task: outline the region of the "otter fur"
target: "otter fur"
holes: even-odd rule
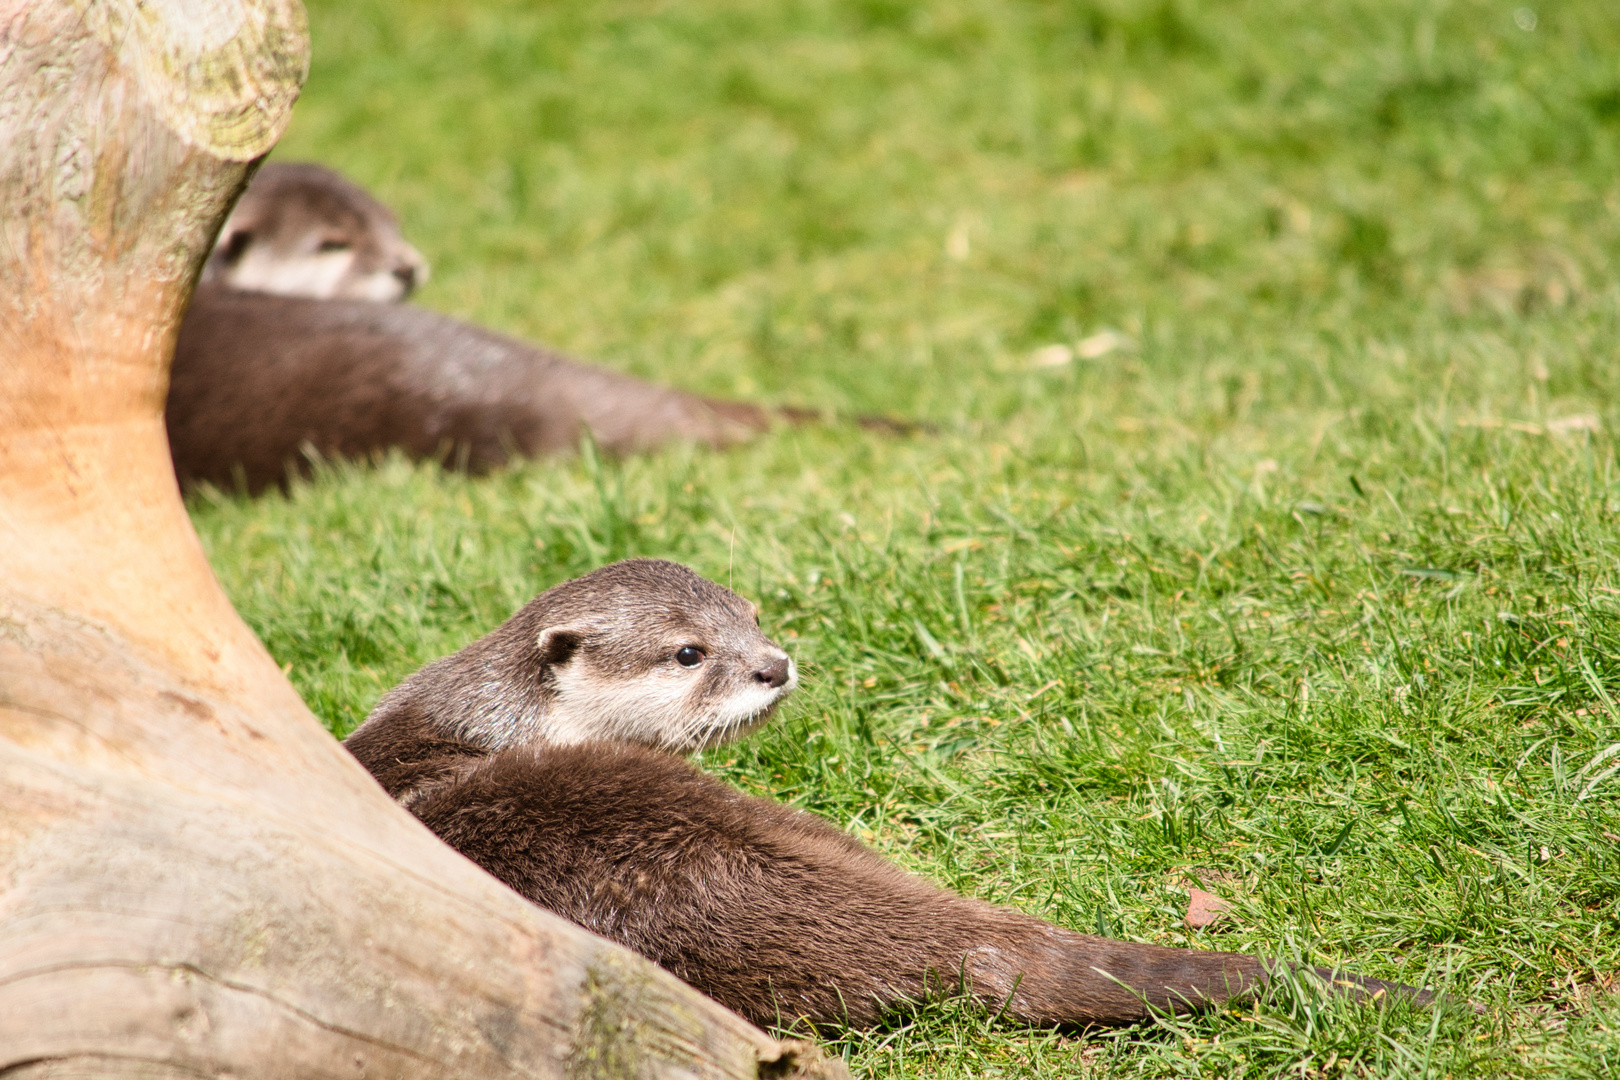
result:
[[[988,1006],[1030,1024],[1078,1026],[1130,1022],[1157,1010],[1186,1010],[1253,993],[1273,976],[1269,963],[1251,956],[1123,942],[1078,933],[934,887],[810,814],[742,793],[692,767],[677,753],[732,737],[763,720],[796,681],[790,661],[758,631],[750,604],[675,563],[636,559],[609,566],[543,594],[488,637],[423,669],[389,694],[345,745],[388,790],[441,838],[533,902],[637,951],[758,1024],[871,1025],[895,1008],[965,986]],[[714,670],[684,698],[666,681],[685,648],[701,649]],[[1334,987],[1361,996],[1429,995],[1394,983],[1314,969]],[[689,700],[690,717],[670,707]]]
[[[722,448],[770,428],[773,414],[758,406],[696,395],[587,365],[565,356],[410,305],[266,295],[201,284],[180,327],[171,374],[165,417],[176,474],[184,485],[203,480],[227,487],[240,479],[251,492],[285,481],[289,468],[307,467],[309,456],[362,457],[396,446],[415,458],[440,458],[479,472],[518,456],[537,456],[576,448],[585,432],[605,451],[628,454],[683,440]]]
[[[428,263],[403,237],[393,212],[368,192],[329,167],[313,163],[270,163],[261,166],[227,218],[202,274],[202,281],[241,290],[314,298],[383,301],[401,301],[428,278]]]

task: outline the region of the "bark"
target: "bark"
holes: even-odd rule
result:
[[[219,589],[183,509],[169,462],[161,413],[176,327],[212,238],[252,165],[278,138],[307,67],[307,27],[295,0],[0,0],[0,764],[0,1073],[9,1076],[500,1077],[842,1075],[842,1065],[801,1044],[776,1042],[651,964],[523,901],[446,847],[392,802],[313,718]]]

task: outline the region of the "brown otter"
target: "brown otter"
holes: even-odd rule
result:
[[[180,330],[165,413],[178,478],[227,485],[240,478],[251,492],[285,480],[289,466],[307,468],[309,455],[358,456],[395,446],[416,457],[439,456],[479,471],[518,455],[536,455],[574,448],[585,431],[605,450],[629,453],[680,440],[720,447],[748,439],[779,421],[801,423],[823,420],[818,411],[783,406],[770,408],[690,394],[585,365],[541,348],[417,309],[367,303],[402,299],[427,276],[427,263],[401,236],[391,210],[325,165],[269,163],[254,178],[226,223]],[[860,425],[899,434],[912,426],[885,418],[862,417]]]
[[[253,491],[285,480],[289,466],[306,465],[309,450],[328,457],[359,457],[394,446],[416,457],[441,456],[478,472],[516,457],[574,449],[585,431],[609,453],[636,452],[679,440],[725,447],[770,428],[774,414],[759,406],[696,395],[579,363],[556,353],[410,305],[274,296],[201,285],[179,330],[165,415],[175,468],[182,483],[205,481],[228,486],[238,477]]]
[[[427,279],[429,267],[420,253],[404,239],[391,209],[334,170],[315,163],[270,163],[261,167],[233,209],[204,268],[201,280],[235,289],[312,298],[387,301],[402,300]]]
[[[255,176],[225,224],[180,330],[166,411],[172,454],[180,481],[228,484],[240,477],[251,491],[285,480],[289,465],[306,466],[310,450],[322,456],[357,456],[394,446],[420,457],[441,455],[479,471],[509,458],[571,449],[587,430],[606,451],[629,452],[683,439],[723,447],[769,428],[773,415],[760,407],[693,395],[615,374],[430,312],[372,302],[401,300],[427,277],[427,263],[400,233],[392,211],[332,168],[312,163],[267,163]],[[803,410],[784,409],[778,414],[789,421],[813,418]]]
[[[420,671],[387,695],[345,744],[381,783],[437,834],[528,899],[641,953],[757,1023],[872,1024],[895,1006],[965,984],[986,1004],[1031,1024],[1081,1025],[1128,1022],[1157,1009],[1193,1009],[1254,991],[1272,978],[1272,966],[1251,956],[1122,942],[1072,932],[1019,912],[961,897],[923,882],[813,815],[739,793],[672,754],[733,737],[764,719],[796,681],[790,660],[758,630],[752,605],[675,563],[634,559],[609,566],[543,593],[490,635]],[[1358,995],[1430,995],[1395,983],[1313,969],[1334,986]]]

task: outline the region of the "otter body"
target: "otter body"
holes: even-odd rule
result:
[[[988,1005],[1030,1024],[1088,1025],[1138,1020],[1152,1009],[1187,1009],[1246,994],[1269,980],[1266,962],[1238,954],[1158,947],[1077,934],[1018,912],[951,894],[905,872],[875,852],[810,814],[746,795],[694,769],[676,753],[729,738],[764,719],[795,682],[792,669],[765,694],[779,651],[758,633],[745,601],[675,564],[638,560],[607,567],[542,595],[487,638],[423,670],[390,693],[345,744],[383,786],[448,843],[532,901],[648,957],[757,1023],[872,1024],[894,1007],[966,986]],[[679,696],[648,683],[646,674],[674,662],[682,641],[700,642],[717,668],[688,718],[678,717]],[[1352,993],[1424,995],[1405,986],[1317,971]],[[657,724],[638,721],[649,700],[664,703]],[[571,705],[558,690],[567,683],[577,690]]]
[[[439,836],[527,899],[640,953],[754,1022],[871,1025],[895,1006],[953,992],[963,982],[991,1008],[1031,1024],[1108,1024],[1140,1019],[1152,1007],[1173,1009],[1226,999],[1266,981],[1265,964],[1249,956],[1127,943],[1074,933],[1019,912],[955,895],[912,876],[853,838],[808,813],[740,793],[666,752],[620,743],[590,743],[568,747],[531,746],[490,754],[448,744],[424,729],[422,746],[433,751],[413,761],[376,761],[376,774],[392,794],[409,793],[411,811]],[[1359,979],[1369,991],[1385,985]]]
[[[629,453],[680,440],[724,447],[768,429],[772,415],[753,405],[708,398],[610,372],[411,305],[277,296],[203,284],[197,289],[178,336],[165,414],[171,449],[179,480],[230,485],[239,475],[251,491],[284,481],[289,467],[305,467],[309,448],[327,457],[360,457],[395,446],[415,457],[440,457],[477,471],[510,459],[574,449],[585,431],[609,452]]]

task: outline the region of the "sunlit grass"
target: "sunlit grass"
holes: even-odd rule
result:
[[[737,783],[828,815],[921,874],[1085,931],[1337,963],[1438,988],[1489,1011],[1374,1012],[1297,991],[1256,1009],[1079,1037],[1021,1030],[958,1002],[837,1043],[869,1076],[1611,1075],[1620,1064],[1620,572],[1620,483],[1613,442],[1620,314],[1620,21],[1598,0],[1523,11],[1487,3],[866,3],[312,5],[316,67],[282,152],[334,163],[384,194],[436,267],[422,302],[643,375],[711,392],[926,417],[937,433],[893,440],[848,427],[776,432],[743,451],[541,462],[474,480],[399,461],[331,468],[286,498],[195,497],[191,506],[229,592],[318,713],[341,734],[405,673],[483,633],[544,587],[625,554],[675,557],[761,602],[767,628],[799,656],[805,685],[772,729],[703,763]],[[1237,902],[1225,927],[1189,934],[1179,920],[1193,880]]]

